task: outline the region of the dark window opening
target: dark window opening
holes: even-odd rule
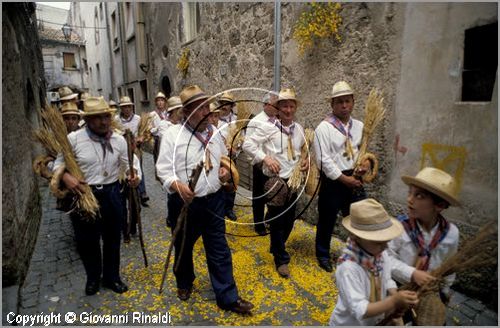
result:
[[[465,31],[464,50],[464,61],[462,79],[462,101],[491,101],[496,77],[498,54],[498,22],[490,24],[471,28]]]
[[[161,81],[162,92],[164,93],[167,98],[169,98],[171,94],[172,91],[171,88],[170,80],[169,80],[168,76],[164,76]]]
[[[148,100],[148,91],[147,80],[142,80],[141,82],[140,80],[141,98],[141,102],[147,102]]]

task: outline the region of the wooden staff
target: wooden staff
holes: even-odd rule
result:
[[[127,236],[130,232],[130,225],[133,221],[131,219],[133,214],[134,214],[137,222],[141,249],[143,254],[145,268],[148,264],[147,257],[143,238],[142,227],[142,223],[140,213],[140,206],[138,193],[136,188],[129,186],[129,210],[128,217],[127,228],[126,230]],[[124,136],[127,142],[127,148],[129,167],[131,178],[134,179],[135,173],[133,167],[133,137],[132,132],[127,128]],[[134,209],[134,213],[131,213],[133,208]]]
[[[172,234],[172,239],[168,251],[162,276],[161,283],[159,289],[159,294],[162,294],[164,284],[170,261],[172,250],[178,234],[182,226],[185,234],[186,229],[187,215],[189,204],[184,203],[178,218],[176,225]],[[200,176],[204,166],[202,161],[193,169],[188,183],[190,190],[194,191],[195,187]],[[184,243],[186,238],[184,236],[179,254],[178,263],[182,254]]]

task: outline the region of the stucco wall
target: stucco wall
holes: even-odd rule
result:
[[[397,85],[397,96],[394,127],[396,134],[400,134],[400,145],[408,149],[407,154],[397,153],[394,167],[390,175],[390,191],[389,196],[395,203],[404,203],[407,188],[400,179],[401,174],[416,174],[421,166],[422,157],[426,159],[425,165],[442,164],[444,169],[457,176],[461,186],[460,197],[464,204],[463,209],[450,209],[446,212],[451,218],[462,223],[478,226],[488,219],[497,219],[497,159],[498,89],[495,85],[492,101],[485,103],[465,103],[460,101],[461,91],[461,74],[464,52],[464,31],[469,28],[497,21],[497,3],[444,3],[442,4],[407,4],[403,40],[403,49],[400,81]],[[464,162],[463,170],[458,166],[462,158]],[[427,160],[434,155],[437,161]],[[460,153],[461,146],[465,151],[464,155]],[[423,150],[423,144],[433,144],[428,146]],[[450,146],[459,148],[445,148]]]
[[[31,138],[31,131],[38,126],[38,119],[36,109],[40,108],[41,102],[45,97],[45,81],[43,76],[42,55],[36,27],[34,3],[10,3],[2,5],[2,72],[3,76],[2,91],[2,132],[3,136],[2,151],[2,281],[4,287],[21,283],[26,273],[36,239],[41,215],[37,180],[31,166],[36,150]]]
[[[43,41],[43,47],[42,51],[44,59],[44,63],[45,75],[47,79],[47,88],[49,89],[65,85],[70,86],[74,86],[80,88],[86,88],[88,84],[86,75],[82,76],[83,63],[81,59],[85,57],[85,48],[72,45],[68,45],[59,42]],[[74,53],[75,57],[76,69],[64,69],[63,52]]]

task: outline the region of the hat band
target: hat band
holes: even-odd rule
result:
[[[352,227],[359,230],[368,231],[373,231],[385,229],[391,227],[393,223],[390,219],[380,223],[372,224],[359,224],[352,221],[352,218],[351,221],[351,227]]]

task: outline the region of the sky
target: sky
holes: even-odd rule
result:
[[[35,2],[37,3],[50,6],[59,8],[69,10],[71,2]]]

